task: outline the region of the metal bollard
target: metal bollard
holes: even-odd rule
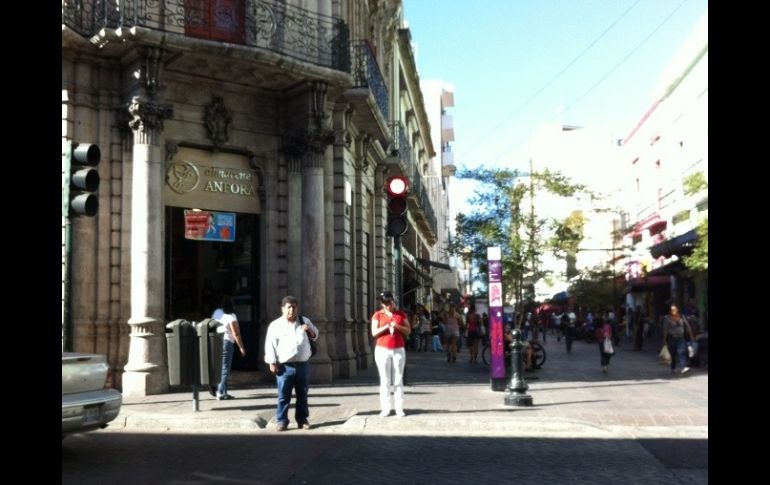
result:
[[[531,396],[526,393],[528,386],[523,377],[523,360],[522,351],[523,345],[521,341],[521,333],[517,328],[512,332],[513,342],[511,345],[512,353],[512,377],[510,382],[506,388],[507,394],[504,400],[505,405],[512,406],[533,406],[533,400]]]

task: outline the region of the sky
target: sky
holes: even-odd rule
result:
[[[440,79],[454,86],[454,107],[449,110],[454,119],[455,140],[452,149],[457,167],[504,167],[528,171],[533,136],[547,123],[555,122],[589,128],[606,135],[609,142],[626,137],[662,91],[660,76],[688,35],[707,11],[708,0],[440,0],[404,0],[404,17],[411,31],[420,80]],[[453,212],[464,205],[470,183],[453,178],[450,199]]]

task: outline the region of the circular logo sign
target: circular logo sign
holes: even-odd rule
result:
[[[196,166],[190,162],[184,161],[170,163],[167,169],[166,176],[167,185],[175,192],[182,194],[195,190],[200,182],[200,175]]]

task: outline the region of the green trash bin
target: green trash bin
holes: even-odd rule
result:
[[[172,386],[185,386],[194,384],[195,369],[194,354],[194,345],[196,344],[195,333],[192,323],[184,319],[177,319],[167,324],[166,328],[167,358],[168,362],[169,384]]]
[[[198,369],[200,373],[200,385],[206,387],[215,387],[220,383],[222,362],[223,334],[216,330],[222,325],[219,321],[209,318],[203,320],[195,325],[196,329],[199,354],[199,361]]]

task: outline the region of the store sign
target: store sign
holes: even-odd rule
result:
[[[252,168],[247,157],[243,155],[219,152],[215,153],[186,147],[179,147],[173,157],[166,162],[165,173],[164,204],[176,207],[204,207],[210,210],[229,211],[241,213],[256,214],[261,212],[259,191],[260,183],[256,170]]]
[[[235,213],[194,210],[185,210],[185,238],[192,240],[210,241],[231,242],[235,242]]]

